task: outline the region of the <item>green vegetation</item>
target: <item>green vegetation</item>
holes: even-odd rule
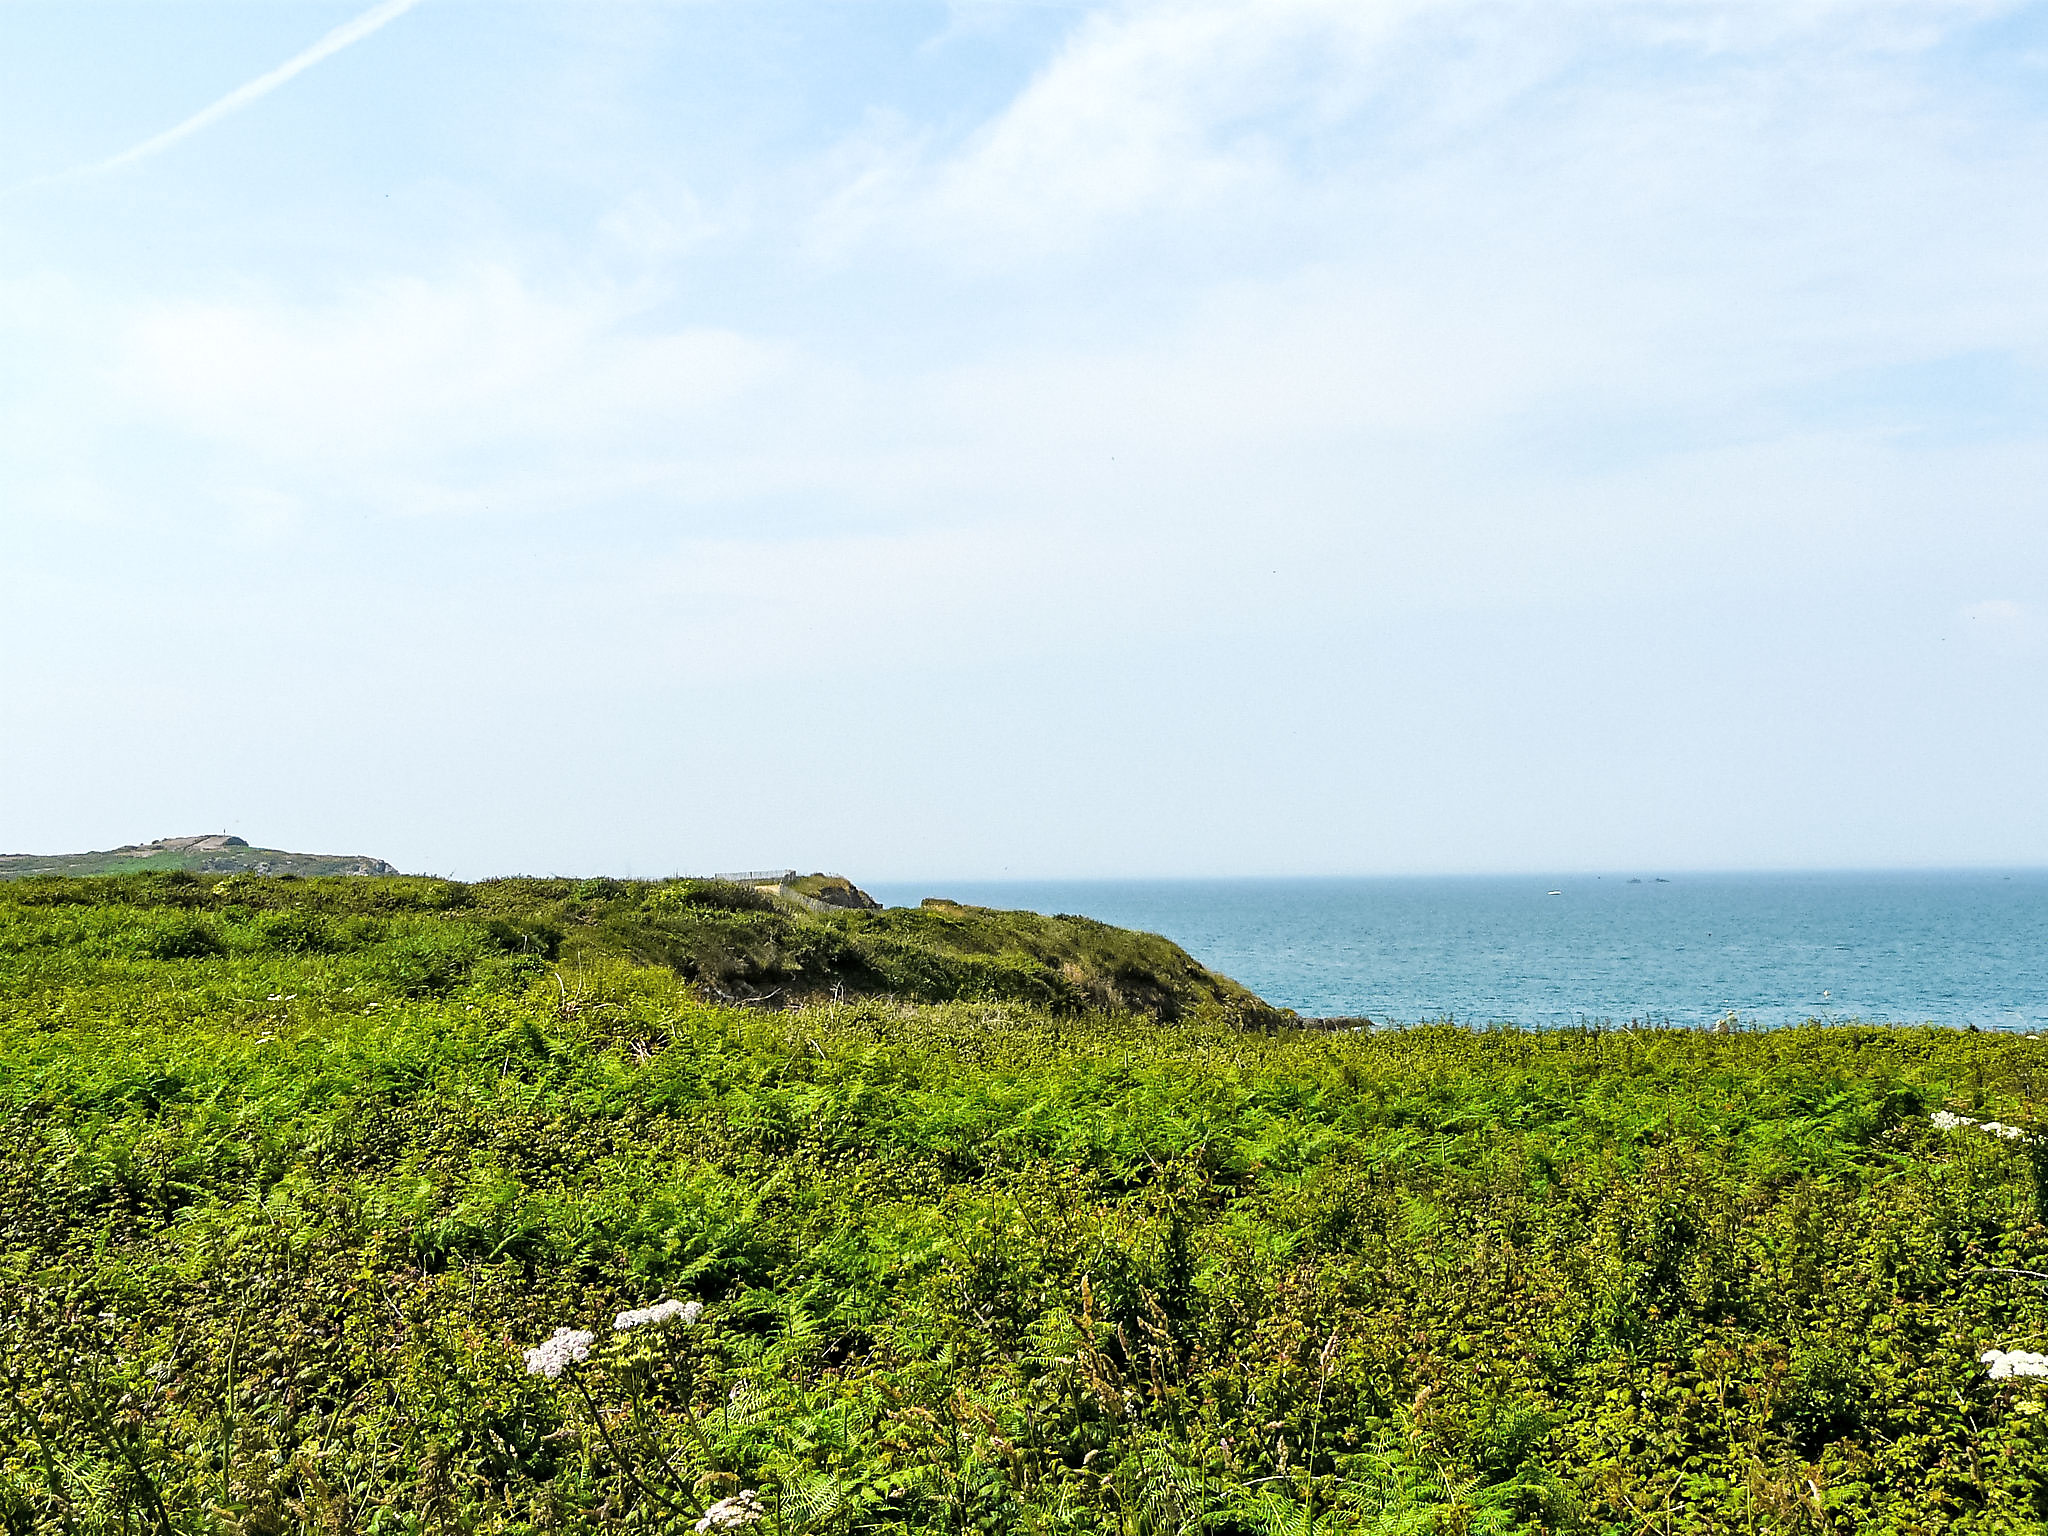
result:
[[[0,880],[45,876],[88,877],[101,875],[180,872],[219,875],[238,873],[301,877],[391,875],[397,872],[382,860],[360,855],[321,855],[251,847],[241,838],[220,834],[169,838],[102,851],[54,855],[0,854]]]
[[[951,908],[816,915],[715,883],[200,880],[177,876],[0,885],[0,1530],[189,1533],[690,1530],[712,1506],[767,1533],[896,1529],[924,1532],[2028,1532],[2048,1525],[2048,1381],[1987,1379],[1979,1353],[2048,1343],[2048,1297],[2016,1271],[2048,1268],[2045,1144],[1928,1123],[1935,1110],[2035,1125],[2042,1043],[1936,1030],[1327,1033],[1287,1028],[1161,942],[1077,921]],[[564,1326],[596,1335],[557,1379],[528,1373],[524,1354]],[[704,1302],[704,1316],[613,1332],[613,1314],[669,1297]],[[777,991],[775,1010],[716,1001]]]
[[[791,894],[828,906],[839,908],[876,909],[881,905],[842,876],[818,873],[787,880],[781,888]]]

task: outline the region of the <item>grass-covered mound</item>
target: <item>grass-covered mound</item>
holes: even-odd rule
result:
[[[199,957],[332,956],[331,969],[368,968],[387,982],[416,993],[443,991],[461,981],[576,974],[592,962],[626,959],[671,970],[714,1000],[772,1004],[881,995],[916,1001],[1011,1001],[1066,1014],[1110,1008],[1257,1027],[1285,1018],[1244,987],[1201,966],[1170,940],[1077,917],[992,910],[933,900],[916,909],[832,910],[801,906],[747,886],[713,880],[505,879],[469,884],[429,878],[211,879],[176,873],[167,876],[32,880],[0,885],[0,922],[10,923],[15,947],[41,956],[40,967]]]
[[[874,996],[780,1012],[715,1005],[681,978],[696,964],[633,937],[670,931],[653,891],[610,905],[604,890],[357,882],[347,902],[256,882],[187,902],[137,888],[24,884],[0,892],[0,1520],[6,1531],[688,1531],[709,1512],[768,1531],[2026,1532],[2048,1521],[2048,1381],[1988,1379],[1980,1353],[2048,1344],[2048,1304],[2018,1271],[2048,1269],[2042,1144],[1929,1121],[1935,1110],[2032,1127],[2042,1044],[1992,1035],[1841,1027],[1760,1034],[1247,1031],[1193,1008],[1180,1020],[995,1000],[918,1004]],[[613,1317],[671,1297],[706,1309],[615,1333]]]

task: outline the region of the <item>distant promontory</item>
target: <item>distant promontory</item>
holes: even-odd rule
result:
[[[392,875],[399,872],[384,860],[362,855],[309,854],[251,846],[245,839],[224,833],[162,838],[102,851],[53,855],[0,855],[0,880],[40,875],[85,876],[145,872],[185,871],[196,874],[252,874],[312,876],[353,875]]]

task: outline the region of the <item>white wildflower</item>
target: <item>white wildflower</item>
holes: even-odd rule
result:
[[[590,1331],[559,1327],[547,1341],[524,1352],[527,1372],[532,1375],[558,1378],[569,1365],[587,1360],[596,1336]]]
[[[2023,1351],[2002,1351],[1993,1349],[1986,1351],[1980,1358],[1992,1380],[2001,1380],[2016,1377],[2048,1377],[2048,1354]]]
[[[1936,1129],[1945,1130],[1972,1128],[2006,1140],[2032,1141],[2033,1137],[2022,1128],[1993,1121],[1987,1122],[1941,1110],[1930,1115],[1929,1121]]]
[[[710,1506],[695,1524],[695,1530],[700,1533],[735,1528],[757,1522],[764,1517],[765,1512],[755,1490],[743,1490],[736,1495],[719,1501]]]
[[[703,1312],[703,1303],[694,1300],[687,1302],[665,1300],[649,1307],[630,1310],[617,1314],[614,1325],[615,1331],[623,1331],[644,1325],[665,1323],[678,1317],[686,1325],[695,1324]]]

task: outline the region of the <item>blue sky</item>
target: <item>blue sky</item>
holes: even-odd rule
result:
[[[11,4],[0,28],[0,849],[49,852],[223,826],[275,846],[372,853],[431,871],[640,873],[794,864],[889,878],[2048,863],[2048,7],[1983,3],[1465,3],[883,4]]]

